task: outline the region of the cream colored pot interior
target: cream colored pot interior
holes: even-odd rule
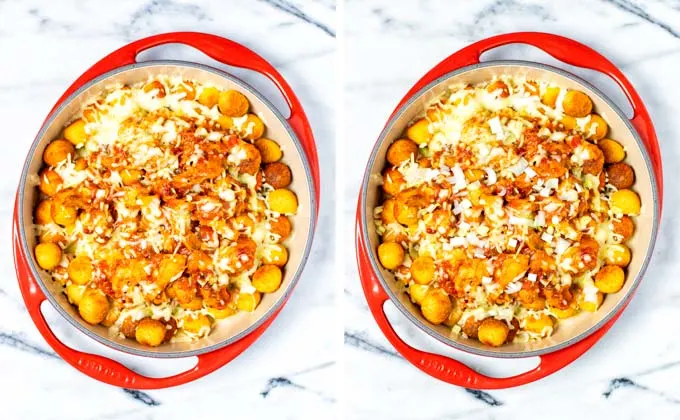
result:
[[[508,63],[496,62],[474,67],[441,80],[422,94],[413,98],[386,128],[381,137],[382,142],[374,152],[374,159],[370,164],[364,187],[365,196],[364,219],[370,249],[369,253],[375,270],[379,272],[383,284],[396,300],[397,307],[427,332],[445,343],[474,353],[499,357],[522,357],[546,353],[569,345],[596,329],[613,316],[634,288],[646,266],[656,229],[656,191],[651,172],[651,166],[641,145],[622,114],[616,111],[613,106],[598,93],[572,76],[555,69],[529,63]],[[640,195],[642,206],[641,214],[636,221],[636,233],[628,243],[632,252],[632,259],[627,271],[626,282],[622,290],[606,297],[600,309],[595,313],[584,312],[570,319],[560,320],[553,335],[541,341],[525,344],[510,344],[497,348],[486,347],[476,340],[451,337],[450,328],[430,324],[423,318],[419,309],[399,287],[392,274],[377,264],[377,248],[379,241],[372,218],[373,208],[379,204],[381,199],[381,173],[386,163],[385,154],[390,143],[401,136],[410,121],[423,115],[426,107],[440,96],[448,86],[459,83],[475,84],[489,80],[495,75],[507,74],[554,82],[563,88],[576,89],[586,92],[593,101],[596,113],[600,114],[610,125],[609,137],[623,144],[627,153],[626,161],[635,169],[636,179],[633,189]]]
[[[228,344],[247,334],[259,325],[278,308],[292,288],[307,257],[313,232],[313,185],[307,162],[289,127],[268,102],[262,100],[250,87],[216,70],[200,65],[176,62],[154,62],[127,67],[96,82],[82,91],[71,101],[64,106],[43,130],[33,147],[22,177],[20,211],[22,219],[24,245],[33,271],[39,274],[40,286],[51,295],[50,299],[71,322],[97,340],[132,353],[159,357],[188,356],[210,351]],[[78,111],[81,105],[89,98],[100,93],[107,86],[116,83],[135,84],[156,75],[180,76],[202,83],[208,82],[224,89],[236,89],[246,95],[251,105],[251,111],[261,117],[266,126],[265,136],[278,142],[284,151],[283,162],[290,166],[293,174],[293,182],[289,188],[296,193],[299,203],[298,214],[291,218],[294,233],[284,242],[289,251],[289,261],[286,265],[282,284],[277,292],[264,295],[257,309],[251,313],[241,313],[217,322],[216,327],[209,336],[194,343],[170,343],[154,348],[139,345],[136,341],[110,337],[106,327],[89,325],[82,320],[75,307],[69,304],[57,283],[52,281],[50,275],[37,268],[33,251],[37,241],[32,228],[33,209],[39,198],[37,188],[26,180],[41,170],[43,150],[50,141],[59,137],[63,127]]]

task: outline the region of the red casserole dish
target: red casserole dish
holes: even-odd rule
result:
[[[265,331],[283,307],[298,280],[309,253],[317,217],[320,184],[317,152],[309,123],[300,102],[282,76],[264,59],[246,47],[224,38],[202,33],[179,32],[153,36],[132,43],[110,54],[85,72],[61,97],[49,115],[32,146],[23,171],[15,205],[13,225],[13,245],[16,270],[21,291],[31,317],[45,339],[64,360],[92,378],[117,386],[139,389],[158,389],[190,382],[215,370],[237,357]],[[242,316],[237,315],[221,322],[210,335],[194,343],[170,343],[154,348],[143,347],[134,342],[107,336],[103,327],[86,324],[74,313],[74,309],[56,289],[48,274],[38,269],[32,251],[35,239],[31,233],[32,213],[36,198],[35,188],[27,182],[28,175],[36,173],[45,147],[84,100],[96,94],[112,82],[133,83],[153,75],[180,75],[202,82],[210,82],[222,87],[237,89],[246,95],[254,110],[266,121],[270,136],[277,138],[286,150],[287,162],[296,178],[291,186],[298,196],[300,211],[293,218],[295,233],[289,243],[291,264],[278,291],[265,297],[253,313]],[[112,348],[133,354],[157,358],[198,356],[198,364],[188,371],[166,378],[145,377],[108,358],[81,352],[67,347],[51,331],[39,308],[48,299],[58,312],[83,333]],[[290,109],[290,116],[286,119],[256,90],[232,76],[219,70],[199,64],[174,61],[135,62],[137,55],[147,49],[169,43],[180,43],[191,46],[225,64],[254,70],[268,77],[280,90]]]
[[[441,62],[416,83],[397,106],[374,148],[365,174],[357,209],[356,230],[357,259],[363,288],[372,313],[386,337],[404,357],[425,373],[452,384],[479,389],[505,388],[529,383],[557,371],[581,355],[603,336],[620,315],[630,300],[646,268],[651,256],[661,214],[662,174],[658,143],[649,116],[641,99],[625,76],[608,60],[590,48],[564,37],[541,33],[513,33],[482,40],[463,49]],[[621,140],[628,150],[631,164],[639,175],[636,185],[645,206],[638,221],[639,229],[633,239],[632,247],[637,258],[629,267],[628,281],[620,292],[610,297],[596,314],[583,314],[564,323],[553,336],[535,343],[512,344],[496,348],[486,347],[471,339],[451,337],[443,326],[436,327],[426,322],[415,306],[397,287],[391,275],[378,264],[376,256],[377,235],[373,226],[372,211],[378,202],[376,175],[383,169],[385,151],[390,142],[397,138],[411,120],[423,110],[426,103],[437,97],[444,87],[461,82],[475,84],[500,74],[525,75],[531,79],[541,79],[555,82],[561,86],[586,92],[593,100],[596,109],[608,120],[613,137]],[[479,374],[463,364],[450,358],[418,350],[405,343],[395,332],[385,315],[383,305],[390,299],[407,318],[429,335],[452,347],[478,355],[501,358],[541,357],[541,362],[534,370],[509,378],[495,378]],[[566,63],[600,71],[612,77],[623,90],[632,105],[634,115],[630,122],[612,102],[590,84],[562,70],[536,63],[516,61],[479,62],[481,54],[490,49],[513,43],[530,44]]]

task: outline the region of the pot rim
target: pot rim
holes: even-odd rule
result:
[[[119,343],[107,337],[90,331],[64,310],[44,283],[30,255],[32,251],[28,249],[25,223],[19,223],[21,246],[26,258],[30,271],[43,293],[58,313],[81,332],[100,343],[119,351],[139,356],[162,359],[189,357],[196,356],[218,350],[236,342],[256,330],[279,311],[287,301],[299,280],[310,254],[316,226],[316,220],[313,213],[317,207],[314,184],[309,161],[299,139],[289,123],[272,103],[251,85],[225,71],[204,64],[179,60],[151,60],[122,66],[100,75],[87,82],[61,102],[48,117],[41,127],[30,148],[21,173],[18,195],[19,205],[18,217],[22,218],[25,203],[24,190],[26,185],[31,158],[47,129],[57,116],[80,94],[91,87],[117,74],[135,69],[158,66],[190,67],[215,74],[236,84],[256,97],[268,108],[281,123],[292,140],[302,161],[310,197],[310,210],[312,214],[309,220],[306,244],[300,261],[286,290],[267,312],[244,330],[233,336],[212,345],[189,351],[157,352],[136,349]]]
[[[658,204],[659,194],[657,180],[647,149],[631,122],[615,103],[600,90],[582,78],[562,69],[542,63],[520,60],[493,60],[467,66],[448,72],[434,80],[416,92],[394,111],[379,136],[371,152],[363,178],[360,195],[361,229],[365,244],[370,245],[367,225],[373,221],[367,217],[366,200],[371,172],[377,156],[377,152],[395,123],[412,104],[430,89],[450,78],[463,73],[483,68],[502,66],[514,66],[527,67],[558,74],[574,81],[588,88],[610,106],[623,121],[641,150],[646,167],[650,175],[653,203],[652,231],[645,256],[638,274],[633,280],[633,284],[629,291],[617,303],[603,319],[583,332],[557,345],[526,352],[498,352],[476,348],[457,341],[440,333],[418,319],[404,306],[388,284],[388,280],[382,276],[380,267],[370,249],[366,252],[374,273],[392,302],[407,319],[428,335],[449,346],[475,355],[498,358],[522,358],[538,356],[554,352],[571,346],[587,337],[602,327],[630,301],[650,262],[656,241],[659,223],[659,208]]]

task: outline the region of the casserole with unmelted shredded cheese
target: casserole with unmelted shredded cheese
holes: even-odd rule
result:
[[[165,342],[194,341],[211,333],[216,321],[242,311],[254,311],[264,293],[273,293],[280,287],[289,252],[282,243],[292,233],[289,217],[297,212],[297,197],[288,187],[292,176],[290,168],[280,160],[283,153],[277,142],[263,137],[266,128],[261,118],[250,112],[250,103],[244,94],[176,77],[159,76],[140,84],[111,86],[83,106],[79,114],[43,152],[44,167],[39,175],[40,200],[33,215],[39,241],[35,249],[36,261],[62,288],[85,322],[107,326],[113,336],[133,338],[143,345],[157,346]]]
[[[453,86],[427,108],[424,114],[408,126],[402,138],[393,141],[386,152],[387,165],[382,175],[383,202],[373,212],[381,243],[376,251],[381,265],[392,271],[428,322],[450,326],[453,336],[472,338],[491,346],[535,340],[551,335],[557,326],[557,320],[572,317],[582,311],[596,312],[606,295],[620,291],[632,253],[625,243],[634,233],[634,217],[640,213],[640,197],[631,189],[636,178],[632,167],[626,163],[624,146],[608,137],[608,125],[602,117],[594,112],[592,100],[582,91],[561,88],[548,82],[505,76],[477,85]]]

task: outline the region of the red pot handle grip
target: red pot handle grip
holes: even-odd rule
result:
[[[13,225],[14,262],[18,277],[24,281],[18,282],[28,311],[42,336],[61,358],[78,370],[94,379],[119,387],[138,389],[160,389],[184,384],[205,376],[228,363],[248,348],[268,327],[278,313],[276,313],[257,329],[237,342],[218,350],[197,356],[199,362],[189,370],[169,377],[157,378],[148,377],[135,372],[120,363],[99,355],[86,353],[70,348],[60,341],[52,331],[46,321],[40,309],[41,303],[47,299],[31,274],[27,261],[28,256],[24,255],[21,244],[18,226],[17,207],[15,204],[15,215]]]
[[[623,309],[601,328],[586,338],[569,347],[540,357],[540,362],[537,367],[527,372],[515,376],[503,378],[496,378],[484,375],[474,370],[461,362],[448,357],[420,350],[409,345],[400,338],[391,325],[384,311],[384,303],[390,299],[373,271],[366,253],[365,245],[361,237],[360,225],[358,222],[356,236],[357,257],[361,282],[371,311],[380,329],[391,344],[406,360],[425,373],[439,380],[458,386],[475,389],[504,389],[527,384],[543,378],[561,369],[579,357],[594,345],[609,329],[622,313]]]
[[[621,88],[631,104],[633,111],[631,122],[639,134],[650,156],[654,168],[657,173],[661,173],[662,163],[659,145],[650,116],[641,98],[630,82],[620,70],[608,59],[593,49],[572,39],[553,34],[537,32],[518,32],[499,35],[484,39],[470,45],[460,50],[446,58],[434,67],[417,82],[400,102],[395,111],[411,98],[415,93],[443,75],[466,66],[478,64],[483,53],[492,49],[506,45],[519,43],[537,47],[555,58],[570,65],[595,70],[605,74],[612,78]],[[657,175],[656,180],[659,191],[663,191],[663,179]],[[661,193],[659,199],[661,204],[662,198]]]
[[[225,38],[210,34],[195,32],[174,32],[155,35],[135,41],[113,52],[102,59],[80,76],[66,91],[59,100],[55,108],[70,95],[86,83],[107,72],[126,65],[134,64],[138,55],[142,52],[151,48],[166,44],[178,43],[190,46],[199,50],[210,57],[224,64],[252,70],[264,75],[274,83],[285,99],[290,109],[290,115],[287,120],[297,136],[305,151],[314,183],[317,207],[316,212],[318,213],[320,186],[318,156],[314,139],[308,119],[300,102],[289,85],[280,73],[265,59],[245,46]]]

